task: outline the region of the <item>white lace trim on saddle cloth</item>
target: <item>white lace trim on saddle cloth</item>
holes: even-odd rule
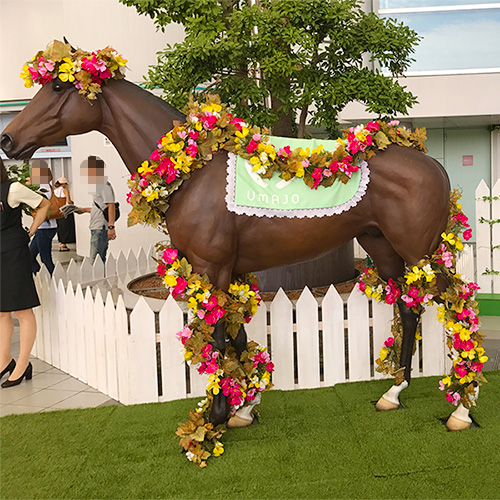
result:
[[[253,206],[237,203],[236,198],[237,177],[236,173],[238,156],[229,152],[227,164],[226,204],[229,211],[242,215],[265,217],[298,218],[308,218],[338,215],[356,206],[365,194],[369,183],[369,168],[367,162],[362,159],[359,164],[360,168],[360,177],[359,184],[355,193],[346,201],[337,205],[320,208],[272,208],[272,206]],[[249,176],[251,176],[253,181],[262,187],[265,187],[265,183],[270,181],[261,178],[258,174],[252,171],[250,162],[247,162],[246,169]],[[279,189],[294,181],[303,183],[302,179],[293,179],[289,181],[280,180],[277,185]],[[326,190],[333,189],[334,186],[326,188],[320,187]],[[336,183],[340,184],[344,185],[337,180]],[[309,191],[309,187],[303,184]]]

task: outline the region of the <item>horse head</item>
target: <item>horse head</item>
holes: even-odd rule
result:
[[[70,135],[82,134],[99,128],[102,121],[102,110],[99,100],[90,101],[82,97],[72,83],[62,81],[57,77],[43,86],[25,108],[6,128],[3,132],[0,139],[0,146],[9,158],[22,159],[29,159],[38,148],[50,145]]]

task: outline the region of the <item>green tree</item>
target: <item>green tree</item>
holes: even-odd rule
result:
[[[370,112],[387,116],[407,112],[417,99],[393,78],[402,75],[412,61],[410,57],[419,38],[415,31],[391,19],[383,19],[372,13],[365,13],[359,0],[207,0],[119,0],[124,4],[135,7],[139,13],[151,16],[159,29],[166,30],[171,22],[183,24],[186,36],[183,42],[167,47],[158,54],[158,64],[150,68],[147,87],[163,89],[165,99],[181,109],[186,104],[189,94],[200,95],[200,85],[218,93],[223,101],[232,105],[235,114],[257,125],[271,126],[275,135],[304,137],[306,123],[336,130],[338,113],[351,101],[363,102]],[[384,76],[378,67],[385,68],[392,76]]]

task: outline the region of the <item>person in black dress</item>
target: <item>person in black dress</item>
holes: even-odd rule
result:
[[[36,337],[36,319],[32,309],[40,304],[34,283],[31,268],[31,259],[28,247],[30,238],[45,219],[50,207],[49,201],[20,183],[10,181],[5,167],[0,157],[0,348],[0,378],[9,373],[10,377],[1,384],[2,388],[18,385],[24,378],[31,379],[33,367],[28,360]],[[16,364],[11,354],[11,343],[13,331],[12,311],[17,316],[20,326],[20,353]],[[28,232],[22,227],[22,202],[38,210]]]

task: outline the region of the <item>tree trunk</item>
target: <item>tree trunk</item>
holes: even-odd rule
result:
[[[271,102],[272,111],[276,111],[279,115],[279,120],[273,125],[272,130],[272,134],[276,136],[285,137],[295,137],[294,130],[295,122],[292,116],[287,114],[282,111],[278,111],[283,104],[279,99],[273,96]]]

